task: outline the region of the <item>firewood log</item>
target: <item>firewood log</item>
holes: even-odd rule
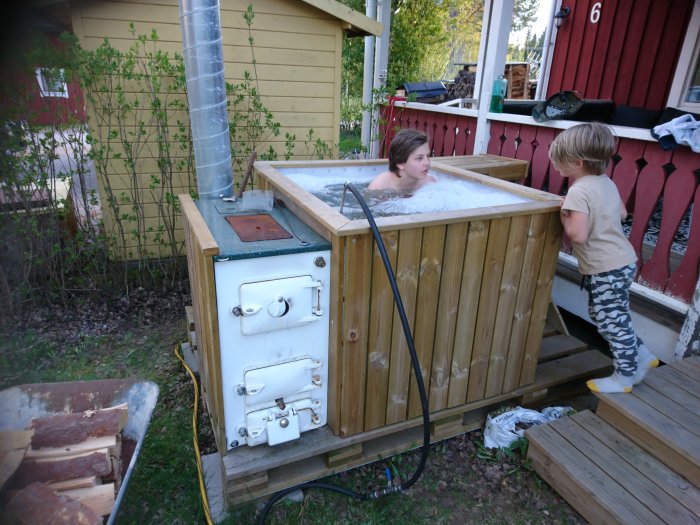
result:
[[[55,415],[32,420],[32,428],[34,432],[31,442],[33,449],[39,449],[45,447],[58,447],[82,442],[91,437],[113,436],[119,434],[125,425],[128,415],[127,405],[123,404],[116,407],[75,413]]]
[[[44,525],[48,523],[55,525],[102,525],[103,518],[91,509],[77,501],[65,496],[60,496],[41,482],[35,482],[15,494],[7,504],[3,518],[6,522],[28,525]]]
[[[66,496],[79,502],[92,510],[97,514],[104,516],[110,514],[115,504],[115,487],[114,483],[96,485],[91,487],[77,488],[57,491],[59,495]]]
[[[86,477],[72,478],[72,479],[56,482],[48,483],[47,486],[55,491],[67,490],[81,488],[91,487],[100,484],[99,479],[95,476],[88,476]]]
[[[47,447],[36,449],[32,446],[27,450],[26,455],[27,459],[43,459],[58,458],[66,456],[72,456],[78,454],[82,454],[96,450],[109,449],[111,454],[117,455],[117,436],[112,435],[103,437],[89,438],[81,442],[60,447]]]
[[[35,481],[50,482],[61,481],[78,477],[95,476],[101,477],[110,473],[112,467],[109,450],[107,448],[82,454],[64,456],[56,458],[38,459],[24,459],[17,470],[11,484],[12,488],[22,488]]]

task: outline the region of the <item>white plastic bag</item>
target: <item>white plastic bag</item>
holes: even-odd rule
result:
[[[576,412],[572,407],[566,406],[556,406],[552,407],[546,407],[541,410],[541,413],[546,417],[548,421],[552,421],[558,419],[560,419],[565,416],[568,416]]]
[[[538,411],[517,407],[516,408],[493,417],[489,414],[487,417],[484,433],[484,445],[488,448],[507,448],[514,442],[524,436],[524,430],[530,426],[538,424],[546,423],[549,419]],[[516,428],[516,424],[521,424],[522,428]]]

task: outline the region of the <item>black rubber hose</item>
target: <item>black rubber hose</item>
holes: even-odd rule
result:
[[[310,482],[288,488],[276,493],[268,500],[259,517],[258,524],[263,525],[269,511],[275,503],[291,492],[312,488],[316,488],[334,491],[361,500],[376,499],[385,495],[405,490],[412,486],[420,477],[424,469],[428,457],[430,441],[430,424],[428,400],[413,339],[408,321],[395,278],[385,247],[373,217],[361,193],[351,183],[346,183],[345,188],[351,191],[358,201],[368,221],[383,262],[392,291],[403,329],[410,355],[412,365],[418,388],[422,408],[424,441],[421,451],[420,463],[411,478],[397,487],[390,487],[367,494],[363,494],[335,485],[317,482]]]
[[[424,443],[421,450],[421,459],[418,467],[411,478],[401,485],[401,490],[406,490],[416,482],[422,473],[428,456],[430,441],[430,423],[428,399],[413,339],[408,321],[398,288],[393,270],[387,255],[385,247],[373,217],[360,191],[349,183],[344,186],[351,191],[358,201],[368,221],[382,259],[392,290],[411,358],[412,365],[418,388],[422,410]]]

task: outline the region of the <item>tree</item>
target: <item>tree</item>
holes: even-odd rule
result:
[[[461,57],[465,49],[478,46],[480,38],[484,4],[484,0],[393,0],[387,86],[391,90],[405,82],[440,79],[451,57]],[[350,96],[361,96],[364,46],[363,39],[345,37],[343,45],[343,85]],[[539,0],[515,0],[512,31],[516,31],[530,26],[535,19]],[[340,0],[345,4],[360,12],[365,12],[365,2],[361,0]]]
[[[394,7],[392,19],[387,85],[389,89],[407,82],[439,79],[444,70],[450,55],[450,42],[451,38],[450,21],[451,2],[437,3],[433,0],[399,0],[392,3]]]
[[[515,0],[514,4],[513,13],[512,31],[518,31],[530,27],[535,20],[538,7],[542,0]]]

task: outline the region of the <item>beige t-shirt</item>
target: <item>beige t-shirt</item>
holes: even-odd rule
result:
[[[620,197],[617,188],[607,175],[587,175],[576,180],[570,188],[561,208],[588,214],[589,235],[587,241],[582,244],[571,243],[579,265],[579,272],[587,276],[620,268],[636,262],[637,258],[635,251],[623,233],[620,217]]]

